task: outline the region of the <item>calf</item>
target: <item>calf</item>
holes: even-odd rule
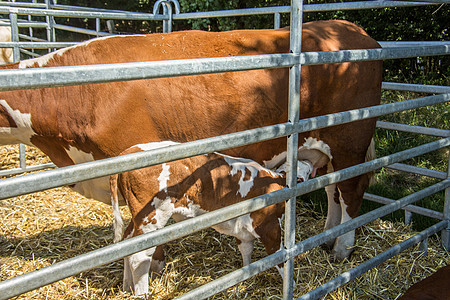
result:
[[[125,232],[125,237],[130,237],[163,228],[171,217],[176,221],[194,217],[248,199],[281,189],[285,184],[284,172],[285,166],[280,166],[277,171],[268,170],[252,160],[233,157],[216,153],[198,156],[111,176],[110,181],[111,197],[116,219],[115,227],[116,237],[119,231],[116,224],[121,224],[121,218],[118,209],[117,187],[119,187],[131,210],[132,221]],[[259,210],[213,226],[216,231],[235,237],[245,265],[250,264],[254,239],[260,239],[269,255],[277,251],[282,247],[280,221],[284,213],[284,201]],[[148,271],[160,272],[164,266],[164,253],[162,247],[158,246],[132,255],[126,258],[124,264],[124,288],[129,292],[132,288],[137,295],[148,293]],[[306,180],[314,170],[327,164],[331,159],[329,149],[325,143],[309,138],[299,150],[299,157],[307,156],[310,160],[299,160],[298,165],[298,180]],[[136,145],[120,154],[128,154],[170,145],[173,142],[164,142]],[[282,275],[282,270],[278,268]]]
[[[408,289],[405,294],[401,296],[398,300],[450,300],[450,266],[445,266],[430,276],[415,284]]]

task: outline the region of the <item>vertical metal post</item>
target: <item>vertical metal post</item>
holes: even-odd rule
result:
[[[56,40],[56,38],[54,26],[54,20],[53,16],[46,16],[47,30],[47,40],[50,42],[55,42]],[[46,9],[50,9],[51,7],[50,0],[45,0],[46,8]],[[49,50],[47,51],[51,52],[55,50],[54,48],[49,48]]]
[[[34,32],[33,31],[33,27],[30,26],[29,29],[29,36],[32,37],[33,37]],[[28,15],[28,21],[31,22],[32,22],[32,16],[30,15]],[[33,0],[32,3],[37,3],[36,1],[38,0]],[[34,49],[31,49],[31,52],[35,52]]]
[[[20,168],[25,171],[26,167],[26,152],[25,145],[23,144],[19,144],[19,158]]]
[[[410,225],[412,222],[412,212],[410,212],[405,210],[404,212],[405,216],[405,223],[406,225]]]
[[[100,25],[100,18],[96,18],[95,21],[96,19],[96,27],[97,37],[99,37]]]
[[[299,119],[300,103],[300,73],[301,67],[299,64],[291,67],[289,77],[289,96],[288,121],[292,123],[298,123]],[[291,53],[298,54],[301,52],[302,8],[302,0],[291,0],[291,7],[290,48]],[[298,138],[298,133],[288,136],[287,145],[287,165],[286,184],[288,188],[294,187],[297,183]],[[296,197],[286,200],[285,221],[285,246],[288,250],[295,246],[296,203]],[[283,294],[283,299],[292,299],[294,286],[293,278],[294,274],[294,257],[285,262],[284,267]]]
[[[163,2],[163,14],[164,16],[168,16],[170,18],[167,20],[163,20],[163,32],[165,33],[172,32],[173,11],[172,8],[171,3],[169,2]]]
[[[445,197],[443,215],[444,213],[444,218],[447,222],[447,228],[443,230],[442,230],[441,234],[442,244],[443,247],[446,251],[450,252],[450,187],[445,190]],[[449,154],[448,165],[447,174],[447,178],[450,178],[450,152]]]
[[[281,25],[281,17],[280,13],[275,13],[274,16],[274,29],[279,29]]]
[[[423,256],[427,256],[428,252],[428,236],[426,239],[422,240],[419,244],[419,251],[421,252],[420,255]]]
[[[11,38],[12,42],[19,42],[18,22],[18,18],[16,13],[11,13],[9,14],[11,26]],[[13,46],[13,56],[14,62],[18,62],[20,59],[20,50],[17,44]]]

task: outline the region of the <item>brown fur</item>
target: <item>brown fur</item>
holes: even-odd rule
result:
[[[450,266],[447,266],[440,269],[430,276],[415,284],[408,289],[398,300],[450,300]]]

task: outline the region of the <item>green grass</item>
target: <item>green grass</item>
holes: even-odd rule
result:
[[[399,199],[438,182],[439,180],[427,177],[386,169],[376,171],[376,183],[369,187],[367,192],[392,199]],[[450,103],[435,105],[380,117],[379,120],[405,124],[445,129],[450,129]],[[434,141],[440,138],[416,134],[381,129],[377,129],[375,135],[377,158]],[[411,165],[446,172],[448,167],[449,149],[447,148],[401,162]],[[327,214],[327,203],[325,191],[320,190],[301,197],[304,202],[318,213]],[[444,192],[440,192],[415,203],[416,205],[442,212],[444,204]],[[390,91],[383,91],[382,103],[389,103],[421,97],[427,95],[415,93]],[[412,227],[416,230],[421,230],[437,222],[437,220],[414,214]],[[364,200],[360,214],[366,213],[382,205]],[[382,218],[393,221],[404,220],[404,212],[401,210]]]

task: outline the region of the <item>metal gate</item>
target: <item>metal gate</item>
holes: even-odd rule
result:
[[[280,27],[280,13],[291,13],[291,53],[234,57],[135,63],[73,67],[48,68],[44,73],[41,69],[7,70],[0,72],[0,90],[36,88],[141,79],[270,68],[290,67],[289,104],[289,122],[186,143],[169,147],[1,180],[0,185],[0,200],[24,194],[136,169],[169,161],[281,137],[288,136],[288,158],[287,188],[255,198],[181,222],[147,234],[96,250],[8,280],[0,282],[0,299],[6,299],[154,246],[185,236],[191,233],[287,199],[286,211],[284,249],[200,287],[180,297],[192,299],[205,298],[272,267],[284,262],[283,299],[293,299],[293,263],[295,257],[323,243],[380,217],[402,208],[407,211],[431,216],[442,221],[304,295],[299,299],[315,299],[326,294],[409,247],[440,231],[444,247],[450,250],[450,168],[447,173],[421,169],[400,164],[403,160],[446,147],[450,145],[450,131],[382,122],[378,122],[378,127],[440,136],[442,139],[297,184],[296,179],[296,165],[298,133],[449,101],[450,97],[450,87],[443,87],[388,83],[383,83],[383,89],[418,91],[437,94],[430,96],[405,101],[299,120],[299,79],[301,66],[308,65],[369,60],[396,59],[400,58],[435,55],[449,55],[450,44],[446,42],[394,43],[382,42],[383,49],[354,50],[300,53],[301,41],[302,12],[324,10],[374,8],[380,7],[425,5],[427,3],[391,1],[369,1],[307,5],[299,1],[292,1],[291,6],[199,13],[180,13],[176,1],[157,0],[153,14],[144,14],[94,10],[85,8],[63,7],[47,0],[43,3],[1,2],[0,13],[9,14],[14,42],[0,42],[0,47],[13,47],[15,58],[19,60],[20,52],[33,56],[32,51],[21,49],[50,48],[63,47],[74,43],[59,43],[55,41],[54,29],[78,30],[71,28],[65,28],[55,23],[53,17],[63,16],[97,18],[96,25],[102,20],[127,19],[146,19],[164,21],[164,31],[170,31],[172,21],[179,19],[260,14],[274,14],[275,27]],[[295,242],[295,205],[296,197],[331,184],[386,166],[442,179],[439,183],[396,201],[367,194],[365,198],[387,204],[382,207],[298,243]],[[415,207],[404,207],[441,190],[446,191],[444,212],[433,212]],[[20,42],[17,26],[44,27],[48,32],[48,41],[33,41],[32,33],[28,37],[33,42]],[[46,23],[32,21],[31,16],[45,16]],[[90,33],[98,36],[110,34],[100,32],[98,24]],[[11,171],[16,173],[29,170],[22,161],[21,170]],[[429,4],[450,2],[445,0],[428,0]],[[19,20],[17,15],[26,15],[28,21]],[[163,14],[158,14],[161,5]],[[27,82],[21,80],[26,75]]]

